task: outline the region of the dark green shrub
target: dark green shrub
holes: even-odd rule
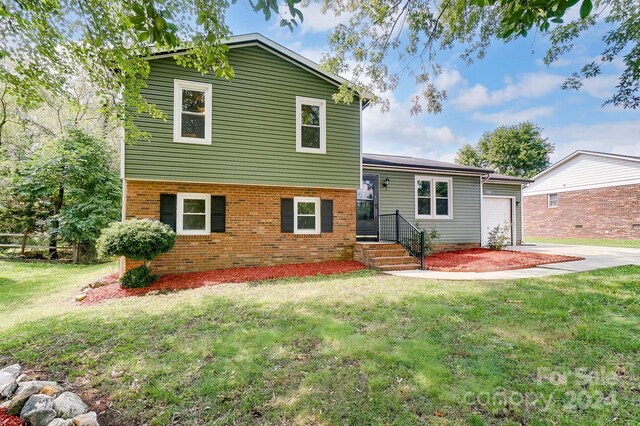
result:
[[[160,254],[168,252],[175,245],[176,235],[171,227],[156,220],[148,219],[133,219],[123,222],[113,223],[103,231],[97,243],[99,256],[123,256],[132,260],[144,260],[144,265],[128,271],[120,280],[122,287],[132,288],[145,287],[152,283],[157,277],[152,274],[148,266],[150,261]]]
[[[147,263],[160,254],[167,252],[175,245],[176,235],[171,227],[156,220],[148,219],[132,219],[124,222],[117,222],[113,223],[103,231],[98,241],[98,251],[101,256],[123,256],[132,260],[142,260]]]
[[[149,286],[151,284],[158,278],[157,275],[152,274],[150,269],[147,265],[143,265],[132,269],[128,271],[121,277],[120,282],[122,287],[127,288],[141,288]]]

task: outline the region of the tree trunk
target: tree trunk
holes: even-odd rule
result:
[[[57,234],[59,227],[59,220],[57,219],[53,220],[54,229],[54,233],[50,236],[49,251],[49,258],[52,260],[56,260],[59,258],[59,254],[57,250]],[[54,215],[57,215],[60,211],[62,207],[64,195],[64,187],[60,186],[58,193],[58,197],[54,201]]]
[[[80,244],[76,242],[74,242],[73,245],[73,264],[77,264],[79,261]]]

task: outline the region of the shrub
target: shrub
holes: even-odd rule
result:
[[[439,233],[434,224],[430,231],[425,231],[424,238],[425,256],[431,254],[433,250],[434,243],[439,237]],[[418,254],[420,251],[420,237],[417,235],[409,240],[409,251]],[[414,225],[418,230],[423,231],[422,227],[416,222]]]
[[[123,256],[132,260],[144,260],[144,265],[130,270],[124,274],[120,281],[122,286],[128,288],[146,287],[158,278],[152,274],[148,266],[150,261],[160,254],[168,252],[174,246],[176,239],[176,234],[169,226],[156,220],[146,219],[132,219],[124,222],[113,223],[103,231],[98,241],[98,253],[102,256]]]
[[[504,225],[498,225],[492,229],[489,233],[487,240],[487,247],[492,250],[502,250],[507,244],[509,237],[510,229],[511,231],[510,225],[506,224]]]
[[[122,287],[127,288],[141,288],[149,286],[152,283],[158,278],[157,275],[152,274],[150,269],[147,265],[143,265],[132,269],[128,271],[121,277],[120,282]]]
[[[103,231],[98,241],[98,248],[100,256],[123,256],[132,260],[143,260],[146,264],[160,254],[168,252],[175,244],[176,236],[175,232],[167,225],[156,220],[148,219],[132,219],[124,222],[119,222],[113,223]]]

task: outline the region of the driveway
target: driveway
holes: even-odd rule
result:
[[[447,272],[420,270],[387,272],[392,275],[421,278],[456,280],[486,280],[540,277],[587,271],[596,269],[627,265],[640,265],[640,249],[587,246],[577,245],[534,244],[525,246],[513,247],[508,248],[512,250],[584,257],[584,260],[543,265],[532,268],[505,271],[485,272]]]

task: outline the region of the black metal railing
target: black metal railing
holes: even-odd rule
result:
[[[379,215],[379,237],[380,241],[394,241],[402,245],[412,256],[420,261],[421,269],[424,269],[425,251],[425,238],[424,231],[420,230],[408,221],[397,211],[392,214],[385,214]]]

